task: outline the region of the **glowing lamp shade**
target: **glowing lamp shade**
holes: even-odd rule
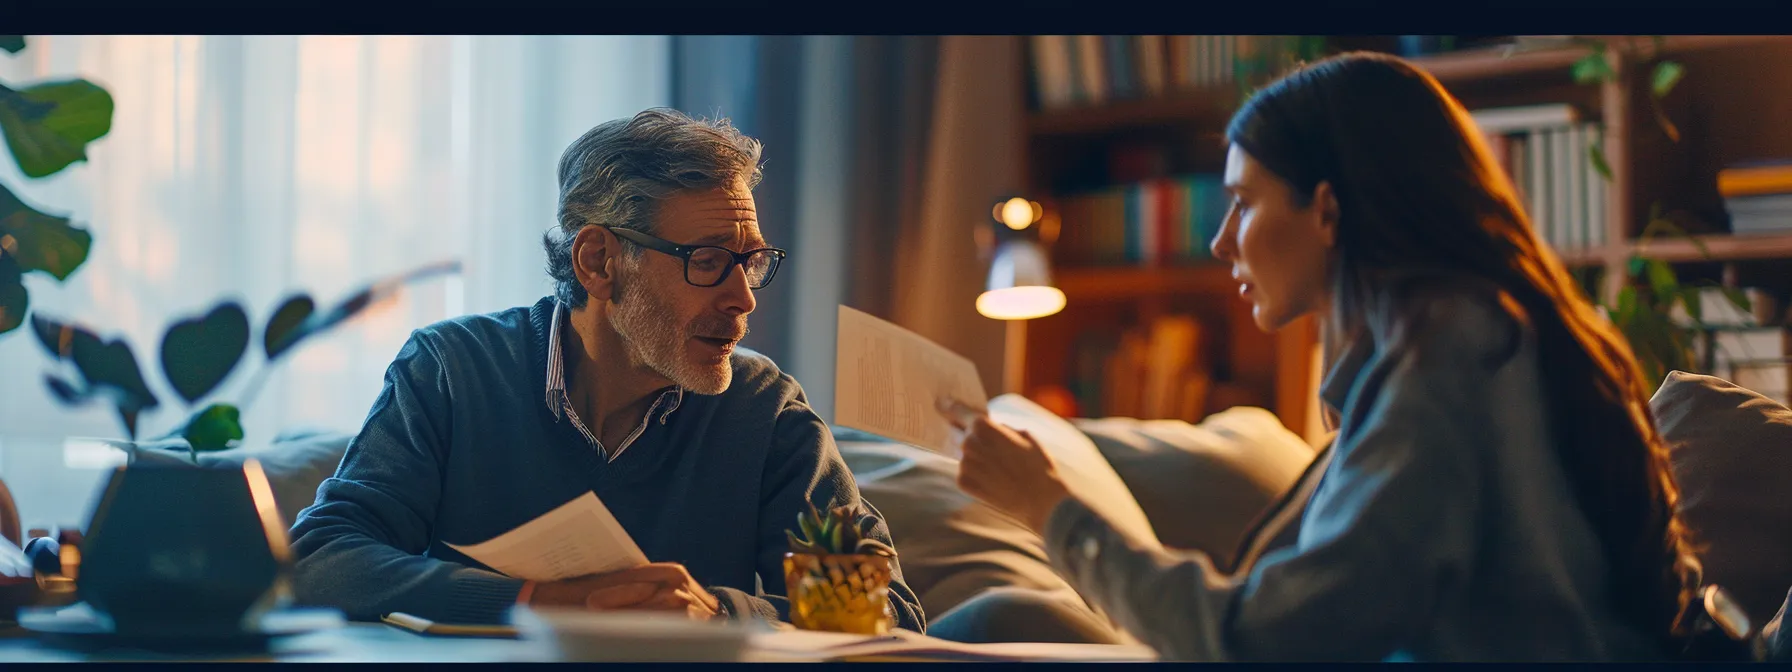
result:
[[[1063,291],[1052,286],[1048,263],[1042,250],[1034,242],[1023,240],[1005,242],[996,252],[991,263],[986,290],[977,298],[976,307],[980,314],[993,319],[1006,320],[1023,320],[1049,316],[1062,310],[1067,302]]]

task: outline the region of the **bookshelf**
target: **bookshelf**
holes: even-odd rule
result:
[[[1629,255],[1636,251],[1673,263],[1692,278],[1739,274],[1785,297],[1792,289],[1792,233],[1731,235],[1715,182],[1717,171],[1736,162],[1792,157],[1792,128],[1776,121],[1792,116],[1792,36],[1740,36],[1588,37],[1608,41],[1607,61],[1618,74],[1610,83],[1575,83],[1570,67],[1588,53],[1584,46],[1530,41],[1521,47],[1487,46],[1410,59],[1441,80],[1470,110],[1556,103],[1571,104],[1585,121],[1602,123],[1611,178],[1605,185],[1602,213],[1587,216],[1585,245],[1557,250],[1565,263],[1587,277],[1590,291],[1615,296]],[[1022,370],[1009,378],[1011,389],[1035,397],[1074,396],[1079,415],[1115,415],[1100,406],[1109,388],[1084,381],[1093,370],[1109,378],[1151,374],[1151,365],[1113,372],[1115,360],[1079,361],[1079,343],[1102,331],[1146,331],[1162,316],[1189,315],[1200,323],[1199,358],[1211,379],[1205,411],[1246,403],[1272,409],[1290,429],[1312,437],[1317,428],[1317,333],[1310,319],[1272,336],[1257,331],[1223,264],[1201,259],[1095,260],[1059,248],[1082,243],[1072,229],[1088,225],[1087,212],[1065,205],[1093,190],[1138,182],[1140,178],[1116,178],[1111,165],[1119,152],[1143,148],[1157,152],[1158,175],[1217,174],[1224,161],[1223,129],[1243,93],[1236,83],[1220,81],[1157,88],[1153,94],[1098,103],[1040,105],[1034,68],[1039,39],[1020,39],[1024,69],[1018,80],[1030,105],[1020,156],[1030,193],[1064,218],[1053,252],[1055,279],[1069,301],[1060,314],[1011,326],[1008,359]],[[1621,46],[1632,42],[1686,65],[1686,77],[1660,106],[1681,132],[1677,143],[1661,131],[1649,93],[1648,63],[1631,63]],[[1707,247],[1707,257],[1688,241],[1661,239],[1640,247],[1637,239],[1655,205],[1671,213]],[[1335,37],[1327,53],[1352,49],[1395,50],[1389,38]],[[1119,413],[1136,417],[1176,417],[1160,413]]]

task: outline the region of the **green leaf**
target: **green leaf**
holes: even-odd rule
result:
[[[74,162],[86,159],[86,145],[109,133],[114,106],[112,98],[106,90],[88,81],[78,79],[38,84],[0,97],[0,128],[21,170],[29,177],[38,178],[56,173]]]
[[[105,396],[113,401],[131,438],[135,439],[135,422],[139,411],[155,407],[160,403],[147,387],[131,348],[122,340],[105,341],[86,328],[45,318],[41,313],[33,313],[30,318],[40,342],[58,359],[72,361],[84,380],[89,394]]]
[[[1637,305],[1635,288],[1627,285],[1620,289],[1617,301],[1615,320],[1621,328],[1628,329],[1635,324]]]
[[[1599,174],[1609,181],[1613,179],[1613,174],[1603,150],[1602,143],[1596,142],[1588,146],[1588,157],[1591,164]]]
[[[1643,272],[1645,259],[1639,256],[1633,255],[1627,260],[1627,275],[1632,278],[1639,277]]]
[[[1595,46],[1590,53],[1574,62],[1570,68],[1575,82],[1581,84],[1591,84],[1606,81],[1615,74],[1605,56],[1603,46]]]
[[[1656,65],[1653,72],[1651,90],[1654,97],[1659,98],[1665,97],[1683,77],[1685,73],[1684,66],[1674,61],[1662,61]]]
[[[1656,259],[1648,259],[1646,263],[1646,270],[1649,284],[1657,302],[1664,306],[1670,303],[1679,292],[1679,284],[1673,269],[1664,262]]]
[[[10,254],[0,249],[0,333],[10,332],[23,324],[29,305],[29,293],[22,283],[22,270]]]
[[[1703,324],[1702,307],[1702,291],[1696,288],[1694,288],[1689,291],[1682,292],[1681,298],[1687,314],[1695,324]]]
[[[1744,291],[1738,288],[1732,287],[1720,287],[1721,291],[1733,306],[1744,312],[1752,312],[1752,302]]]
[[[238,303],[227,301],[217,305],[202,318],[177,321],[169,327],[163,339],[160,354],[164,373],[176,392],[190,403],[195,402],[210,392],[225,379],[247,350],[250,337],[250,326],[244,309]]]
[[[264,347],[268,348],[270,361],[278,354],[288,351],[303,339],[332,328],[355,316],[372,304],[395,294],[407,284],[440,275],[458,274],[462,268],[459,261],[448,261],[429,265],[407,273],[378,281],[354,293],[349,298],[327,312],[317,313],[299,307],[310,305],[310,298],[301,296],[289,299],[278,309],[270,323],[271,330],[278,321],[283,335],[277,339],[264,338]],[[294,319],[302,319],[296,326],[288,326],[287,322]]]
[[[315,312],[315,304],[309,296],[301,294],[287,299],[278,307],[270,318],[264,330],[264,348],[267,358],[271,361],[297,342],[297,337],[303,324]]]
[[[245,435],[240,423],[240,410],[234,406],[226,404],[212,404],[191,417],[181,431],[181,436],[185,438],[193,451],[202,452],[222,450],[228,447],[230,442],[241,440]]]
[[[847,553],[849,551],[843,547],[842,531],[845,526],[844,521],[835,521],[831,529],[828,534],[827,546],[832,553]]]
[[[24,35],[0,35],[0,48],[10,53],[15,54],[26,48],[26,40]]]
[[[813,544],[819,542],[821,538],[819,531],[816,526],[813,516],[805,514],[804,512],[799,512],[798,516],[799,528],[803,534],[803,539]]]
[[[87,258],[92,242],[91,234],[85,230],[71,226],[69,219],[45,214],[30,207],[4,186],[0,184],[0,247],[15,256],[22,270],[44,272],[60,280],[66,280]]]

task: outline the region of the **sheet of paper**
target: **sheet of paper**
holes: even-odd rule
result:
[[[1015,394],[1003,394],[988,403],[988,414],[993,421],[1029,433],[1053,459],[1068,490],[1140,547],[1156,550],[1163,547],[1146,515],[1125,483],[1089,437],[1071,423],[1023,396]]]
[[[839,306],[836,378],[835,424],[848,427],[955,456],[958,443],[952,439],[953,430],[935,407],[935,399],[946,395],[982,411],[988,399],[974,362],[906,329],[851,308]]]
[[[646,564],[648,560],[632,539],[593,492],[587,493],[533,520],[491,540],[467,546],[447,545],[457,551],[511,577],[539,581],[548,581],[622,570]]]

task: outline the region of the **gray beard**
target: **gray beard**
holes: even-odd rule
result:
[[[679,325],[677,315],[661,296],[648,291],[632,277],[621,283],[615,311],[611,315],[611,326],[620,337],[631,366],[645,366],[680,387],[699,394],[712,395],[720,394],[730,386],[732,379],[731,357],[718,366],[709,366],[693,362],[685,355],[686,342],[695,335],[689,325]]]

